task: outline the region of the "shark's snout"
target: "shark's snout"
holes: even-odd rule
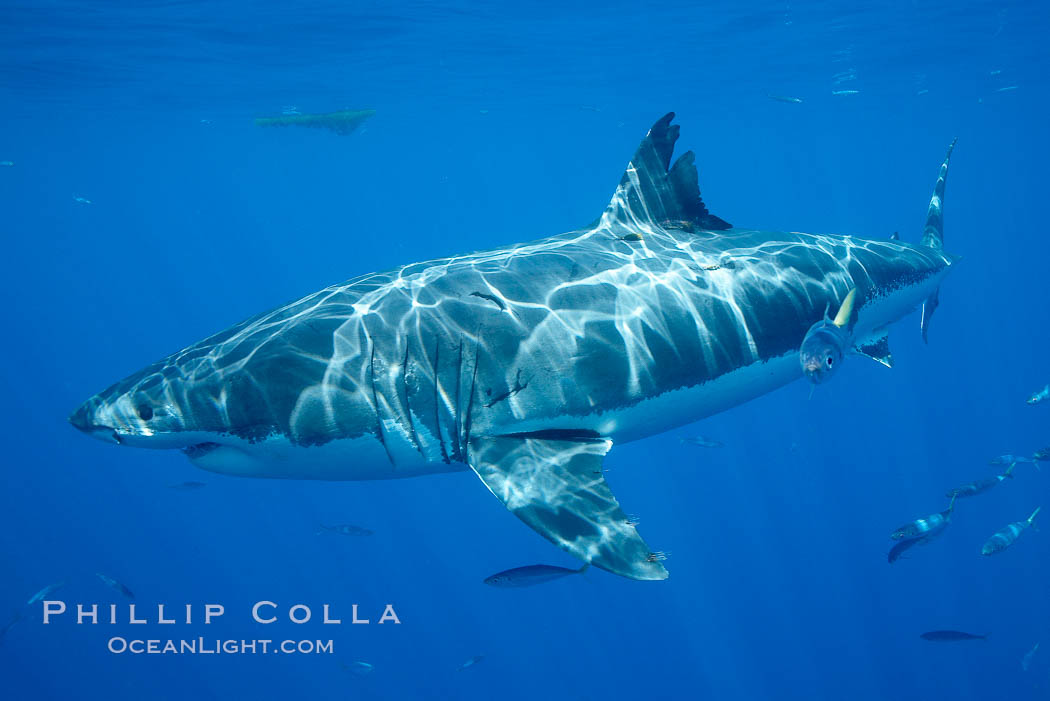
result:
[[[83,404],[70,415],[69,421],[75,428],[96,439],[115,444],[121,444],[119,436],[113,427],[100,422],[97,417],[97,402],[90,400]]]

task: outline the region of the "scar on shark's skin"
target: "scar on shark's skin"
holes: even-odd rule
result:
[[[515,395],[526,388],[529,382],[521,383],[521,376],[522,372],[520,368],[517,371],[515,383],[512,388],[490,400],[485,406],[485,408],[490,408],[494,405]]]
[[[685,220],[665,220],[659,223],[665,229],[674,229],[688,231],[695,231],[696,227],[695,223]]]
[[[501,311],[507,311],[506,304],[502,300],[495,296],[490,294],[474,291],[470,296],[478,297],[492,302],[498,306]]]

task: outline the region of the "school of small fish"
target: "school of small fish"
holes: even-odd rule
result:
[[[1005,454],[992,458],[988,464],[1006,467],[1003,471],[990,477],[973,481],[948,490],[945,495],[950,501],[946,509],[908,522],[894,530],[889,537],[896,541],[888,553],[888,563],[893,564],[914,546],[927,544],[945,532],[951,522],[957,500],[986,493],[1009,479],[1014,479],[1013,470],[1019,464],[1032,464],[1038,469],[1038,462],[1050,461],[1050,444],[1028,456]],[[486,577],[482,582],[495,588],[508,589],[529,587],[582,574],[588,569],[588,563],[578,568],[567,568],[543,564],[535,564],[508,569]],[[1009,523],[992,534],[980,548],[980,555],[988,556],[1002,552],[1014,544],[1022,534],[1032,528],[1042,506],[1035,508],[1027,518]],[[13,626],[23,619],[32,606],[43,601],[66,585],[67,581],[60,581],[45,586],[14,611],[0,630],[0,642]],[[933,642],[948,642],[986,640],[989,636],[954,630],[935,630],[922,633],[919,638]],[[321,524],[317,534],[331,533],[347,536],[365,537],[373,535],[374,531],[352,524]],[[104,585],[128,599],[135,599],[134,593],[121,581],[102,573],[94,573]],[[681,443],[704,448],[721,448],[725,443],[699,434],[680,438]],[[357,676],[367,676],[373,672],[375,666],[362,660],[340,663],[343,669]],[[1050,399],[1050,382],[1031,394],[1025,402],[1033,407]],[[187,481],[168,485],[169,490],[196,491],[205,487],[207,482]],[[804,104],[801,97],[767,93],[766,97],[773,101],[797,105]],[[850,69],[834,76],[835,86],[857,79],[854,70]],[[1039,647],[1038,641],[1022,658],[1021,664],[1024,671],[1028,670]],[[463,671],[483,661],[484,655],[475,655],[456,667],[456,671]],[[839,97],[859,95],[860,89],[833,89],[831,95]],[[283,106],[281,115],[301,115],[297,106]],[[80,205],[94,204],[90,199],[74,194],[73,203]],[[995,92],[1008,92],[1018,89],[1017,84],[998,88]],[[14,167],[14,161],[2,160],[0,167]],[[916,95],[928,94],[929,89],[920,89]],[[654,553],[659,560],[667,556],[663,553]],[[209,119],[201,119],[200,124],[211,124]],[[1001,71],[992,71],[991,75],[997,75]],[[894,231],[893,239],[899,238]]]
[[[986,493],[1014,476],[1013,471],[1018,464],[1032,464],[1038,471],[1040,462],[1050,461],[1050,445],[1028,456],[1009,453],[996,456],[989,460],[990,465],[1006,468],[1002,472],[990,477],[973,481],[948,490],[945,495],[951,500],[947,509],[909,522],[891,532],[891,538],[897,541],[889,551],[887,560],[891,564],[902,558],[905,552],[916,545],[925,544],[945,531],[950,523],[957,499],[971,497]],[[1000,553],[1014,545],[1021,536],[1035,526],[1035,520],[1042,507],[1037,505],[1028,517],[1005,525],[988,537],[979,550],[980,555],[986,557]],[[975,634],[954,630],[936,630],[920,634],[922,639],[932,642],[950,642],[984,640],[988,638],[987,634]],[[1033,406],[1050,399],[1050,383],[1034,392],[1027,398],[1026,403]],[[1022,657],[1021,664],[1024,671],[1028,671],[1039,646],[1038,642]]]

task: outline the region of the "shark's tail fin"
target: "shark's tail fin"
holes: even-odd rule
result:
[[[668,225],[680,228],[711,230],[725,230],[731,228],[730,224],[708,211],[701,197],[694,154],[689,150],[671,164],[674,147],[679,135],[679,126],[670,124],[675,115],[672,111],[655,123],[640,144],[629,164],[612,199],[597,224],[612,228],[618,225],[638,234],[648,226]]]
[[[944,161],[940,169],[928,210],[926,223],[921,241],[921,245],[932,248],[938,251],[943,250],[943,206],[945,185],[951,154],[958,139],[954,139],[949,147]],[[921,331],[924,342],[928,342],[928,329],[930,320],[934,312],[939,305],[939,286],[925,301],[922,308]]]

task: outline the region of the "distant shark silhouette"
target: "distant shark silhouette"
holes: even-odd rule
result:
[[[955,259],[942,251],[941,206],[948,159],[941,168],[921,245],[853,237],[737,229],[709,212],[701,199],[692,152],[670,163],[679,130],[670,113],[655,123],[637,150],[603,216],[584,229],[524,244],[426,262],[355,278],[246,321],[143,369],[85,402],[69,420],[89,435],[124,445],[182,450],[201,469],[242,476],[332,480],[386,479],[471,469],[515,515],[561,548],[596,567],[633,579],[665,579],[668,572],[625,515],[602,476],[602,460],[614,444],[658,434],[753,399],[802,376],[798,350],[807,330],[857,288],[851,328],[854,350],[889,364],[887,327],[926,300],[921,329],[925,335],[941,283]]]

